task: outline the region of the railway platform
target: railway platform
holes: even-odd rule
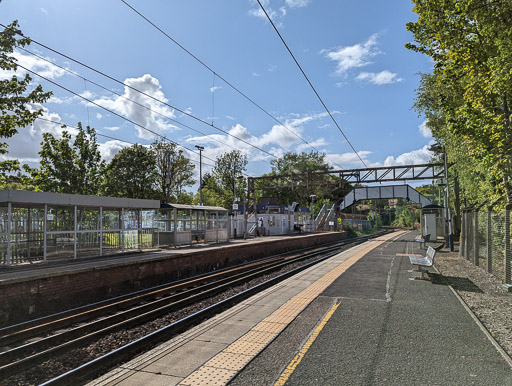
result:
[[[424,253],[414,241],[415,233],[401,231],[382,236],[351,248],[272,287],[182,334],[89,383],[89,385],[195,385],[218,384],[243,385],[310,385],[445,384],[512,385],[512,361],[481,326],[449,286],[415,279],[419,274],[414,272],[407,256],[416,253]]]

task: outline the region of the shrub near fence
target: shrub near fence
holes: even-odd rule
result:
[[[460,248],[460,255],[470,261],[475,265],[485,269],[494,276],[498,278],[504,283],[510,285],[512,284],[512,269],[510,216],[512,211],[506,210],[504,211],[464,211],[462,218],[462,230]]]

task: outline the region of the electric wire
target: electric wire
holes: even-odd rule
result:
[[[319,153],[321,152],[295,132],[289,128],[281,121],[266,110],[260,105],[223,77],[220,75],[204,62],[177,41],[131,5],[124,0],[121,0],[125,5],[131,9],[138,15],[161,33],[208,70],[239,94],[264,113],[300,140]],[[340,168],[342,167],[332,160],[331,161],[332,163]]]
[[[50,60],[30,51],[20,47],[18,49],[49,63],[50,64],[65,71],[94,85],[104,90],[117,96],[133,103],[145,109],[161,116],[167,119],[172,122],[198,133],[224,146],[227,146],[235,150],[239,150],[239,149],[226,143],[209,136],[209,135],[181,122],[174,119],[158,111],[154,110],[150,107],[129,98],[119,93],[104,86],[85,77],[69,69],[52,62]],[[248,155],[248,153],[242,152]]]
[[[76,129],[78,129],[78,126],[71,125],[64,122],[53,121],[53,120],[41,117],[37,117],[36,119],[59,125]],[[95,130],[95,134],[98,136],[104,137],[113,140],[126,143],[132,145],[136,145],[137,143],[118,138],[104,134],[101,133]],[[200,160],[194,160],[190,158],[185,157],[185,158],[194,163],[195,163],[199,164]],[[213,167],[216,166],[208,163],[202,162],[202,165],[211,166],[209,167]],[[205,158],[212,160],[212,159],[208,157],[203,155],[202,157]]]
[[[302,68],[287,44],[265,9],[262,4],[260,0],[257,0],[258,3],[277,34],[303,75],[328,114],[338,129],[359,159],[365,167],[368,167],[354,147],[335,119],[328,108],[315,88]]]
[[[78,64],[111,80],[135,91],[147,97],[171,108],[193,119],[211,127],[242,142],[275,159],[281,158],[264,150],[239,137],[235,136],[224,130],[214,125],[179,108],[161,100],[153,96],[135,88],[109,75],[86,64],[58,51],[47,46],[29,37],[27,38],[33,43],[44,48]],[[14,32],[20,36],[24,36],[20,30]],[[3,28],[7,28],[5,25],[0,23]]]
[[[193,153],[198,154],[198,152],[176,142],[171,140],[160,134],[134,121],[119,114],[114,111],[107,108],[89,99],[50,79],[41,75],[36,72],[25,67],[19,64],[17,64],[18,67],[23,69],[28,72],[39,77],[52,84],[82,99],[122,119],[138,127],[151,133],[156,136],[164,139],[174,144],[179,147],[183,148]],[[213,161],[213,159],[207,158]]]

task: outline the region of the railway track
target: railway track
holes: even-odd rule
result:
[[[275,256],[213,273],[156,287],[31,321],[0,329],[0,347],[4,347],[4,351],[0,353],[0,379],[8,380],[8,378],[28,371],[44,362],[90,344],[108,335],[142,325],[164,315],[174,312],[222,293],[232,288],[306,260],[310,262],[273,277],[249,289],[240,292],[150,333],[143,337],[101,356],[51,380],[46,384],[72,384],[92,377],[148,348],[153,346],[272,285],[338,253],[342,246],[365,241],[380,234],[345,240],[319,249],[311,249]]]

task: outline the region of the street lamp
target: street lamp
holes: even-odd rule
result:
[[[314,207],[314,199],[317,197],[315,196],[317,195],[313,194],[311,195],[310,196],[310,197],[312,201],[312,213],[313,227],[313,231],[317,230],[316,229],[315,224]]]
[[[199,186],[200,192],[200,200],[199,205],[201,206],[203,205],[202,186],[202,152],[204,149],[204,147],[203,146],[195,145],[195,147],[199,150],[200,160],[200,188]]]
[[[243,238],[246,239],[246,238],[247,226],[246,228],[247,223],[245,210],[245,190],[243,186],[242,187],[242,215],[244,220],[243,233]],[[242,179],[245,177],[242,175],[236,177],[237,180]]]

